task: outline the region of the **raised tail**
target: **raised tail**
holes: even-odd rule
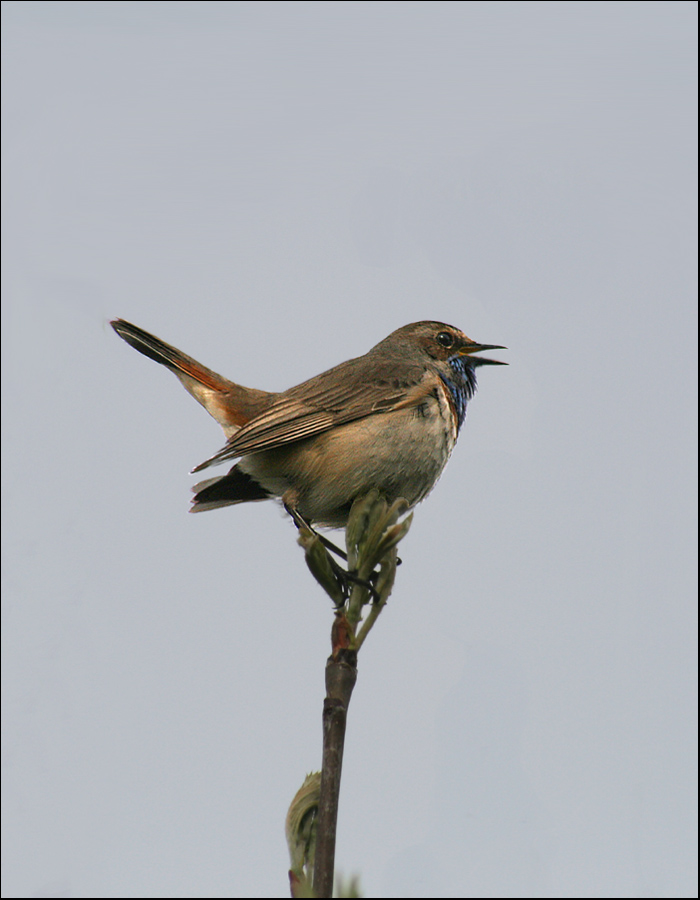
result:
[[[244,424],[268,406],[275,394],[250,388],[243,387],[219,375],[179,350],[140,328],[122,319],[116,319],[110,323],[118,335],[140,353],[169,368],[178,378],[186,389],[220,424],[229,437]]]

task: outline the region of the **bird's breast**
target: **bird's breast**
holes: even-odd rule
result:
[[[344,526],[352,501],[372,488],[378,488],[390,501],[402,496],[412,507],[427,495],[438,479],[455,444],[458,424],[446,389],[441,383],[416,406],[373,415],[334,428],[306,440],[246,457],[238,465],[271,493],[279,497],[291,491],[296,495],[299,511],[311,521],[335,527]]]

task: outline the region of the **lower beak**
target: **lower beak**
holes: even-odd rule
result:
[[[473,354],[484,351],[502,349],[508,349],[500,345],[492,345],[480,344],[475,342],[463,345],[459,350],[460,355],[469,357],[474,366],[489,365],[507,365],[507,363],[477,356],[473,356]]]

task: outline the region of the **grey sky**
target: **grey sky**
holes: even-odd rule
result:
[[[105,323],[114,315],[129,319],[243,385],[282,390],[372,346],[401,324],[430,317],[454,324],[478,341],[508,345],[509,368],[484,370],[452,461],[432,495],[417,511],[391,602],[363,649],[349,723],[338,841],[338,869],[360,874],[367,896],[696,897],[695,385],[697,356],[695,290],[696,3],[226,3],[4,2],[3,6],[4,116],[4,831],[3,897],[287,896],[283,816],[305,773],[319,766],[323,667],[329,649],[330,603],[307,572],[292,526],[271,502],[187,516],[191,468],[222,446],[221,430],[167,372],[122,343]]]

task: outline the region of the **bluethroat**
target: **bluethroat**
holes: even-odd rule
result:
[[[228,441],[223,448],[191,471],[196,472],[230,460],[239,460],[226,475],[195,484],[191,512],[198,512],[250,501],[280,498],[297,525],[345,527],[353,500],[376,487],[389,502],[404,497],[410,509],[426,497],[438,479],[452,451],[465,418],[467,406],[476,389],[476,370],[478,366],[504,364],[475,354],[505,347],[477,343],[453,326],[433,321],[423,321],[400,327],[363,356],[352,359],[280,393],[249,388],[227,380],[156,337],[120,318],[111,323],[116,333],[139,352],[172,370],[186,389],[222,427]]]

